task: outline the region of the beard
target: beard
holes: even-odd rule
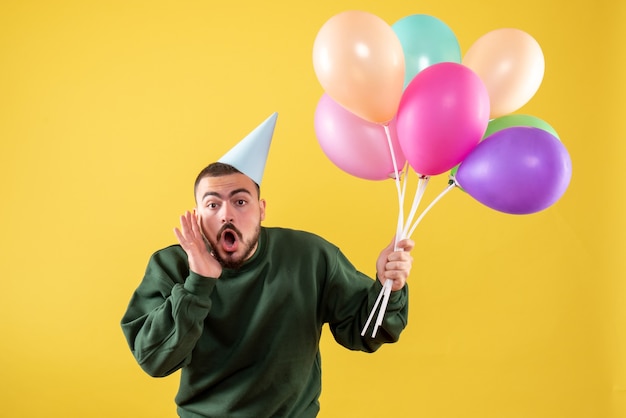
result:
[[[256,228],[252,236],[245,241],[242,234],[233,224],[225,224],[220,230],[215,241],[209,240],[207,239],[213,251],[214,258],[225,268],[236,270],[240,269],[247,259],[252,255],[256,248],[258,243],[261,230],[260,223]],[[234,253],[226,252],[218,245],[220,240],[222,239],[223,231],[227,229],[233,231],[238,237],[240,245],[240,256],[238,256]]]

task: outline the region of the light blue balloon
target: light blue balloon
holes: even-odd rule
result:
[[[461,63],[462,58],[461,51],[457,38],[450,28],[441,20],[432,16],[421,14],[416,14],[402,18],[392,25],[392,29],[400,40],[405,57],[405,79],[404,84],[405,88],[420,71],[434,64],[442,62],[450,62]]]

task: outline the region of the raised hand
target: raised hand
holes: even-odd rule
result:
[[[187,254],[189,263],[190,270],[197,274],[205,277],[218,278],[222,272],[222,267],[219,262],[215,259],[209,250],[201,231],[195,209],[192,213],[188,211],[180,217],[181,228],[175,228],[174,232],[181,246]]]

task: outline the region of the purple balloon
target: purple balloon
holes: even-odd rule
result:
[[[528,214],[538,212],[552,205],[563,195],[571,180],[572,166],[569,154],[562,142],[549,132],[535,127],[510,127],[494,133],[478,144],[461,163],[456,174],[457,183],[472,197],[492,209],[511,214]]]

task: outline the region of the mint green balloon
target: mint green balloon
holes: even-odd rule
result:
[[[405,88],[418,73],[427,67],[440,62],[450,62],[461,63],[462,58],[459,43],[453,31],[440,19],[424,14],[417,14],[403,17],[391,26],[393,30],[399,39],[405,56],[405,79],[404,84]]]
[[[506,128],[515,127],[533,127],[541,129],[550,133],[560,140],[560,139],[556,131],[551,125],[539,118],[531,115],[513,114],[502,116],[491,120],[488,124],[485,134],[483,136],[484,139],[496,132],[497,132]]]

